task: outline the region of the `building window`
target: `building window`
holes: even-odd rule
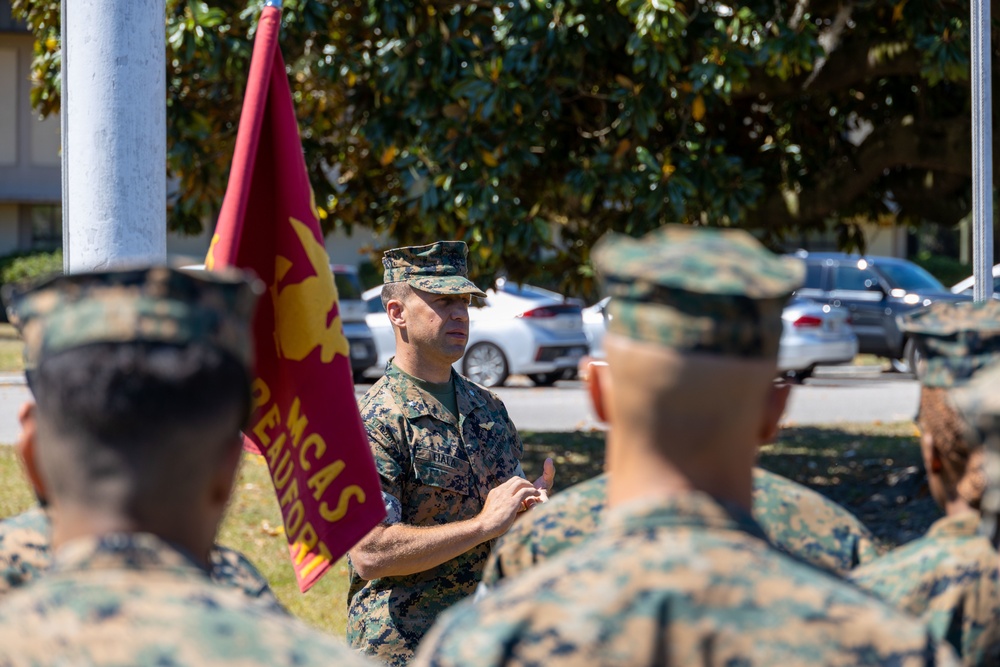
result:
[[[29,212],[31,235],[30,250],[54,250],[62,247],[62,218],[61,207],[56,205],[31,205]]]

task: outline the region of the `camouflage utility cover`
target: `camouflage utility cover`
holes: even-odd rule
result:
[[[770,358],[776,356],[782,328],[781,313],[787,298],[803,281],[805,267],[799,259],[774,255],[745,231],[702,228],[680,225],[668,225],[639,239],[613,233],[606,235],[593,250],[594,265],[601,277],[605,293],[611,297],[607,310],[609,332],[682,350],[747,357]]]
[[[487,666],[690,665],[717,667],[740,665],[820,666],[956,665],[954,654],[946,644],[936,648],[923,625],[837,578],[774,550],[750,517],[727,510],[702,493],[691,493],[670,501],[632,503],[612,511],[596,536],[502,586],[476,604],[465,602],[445,614],[424,641],[413,664],[443,667],[472,665]]]
[[[1000,359],[1000,301],[991,299],[985,302],[962,302],[958,303],[936,302],[928,307],[897,318],[900,328],[914,337],[925,353],[926,367],[920,378],[923,385],[929,387],[951,387],[966,381],[979,369]]]
[[[948,642],[956,648],[967,666],[1000,665],[1000,581],[998,577],[998,554],[986,538],[977,533],[981,516],[975,512],[942,518],[934,524],[924,537],[898,548],[879,559],[855,570],[850,576],[856,583],[904,611],[925,621],[936,640]]]
[[[879,555],[870,531],[848,511],[815,491],[774,473],[756,467],[754,471],[753,516],[773,545],[812,564],[843,574],[860,564],[871,561]],[[597,529],[606,506],[606,473],[553,495],[549,501],[521,517],[507,533],[499,539],[483,572],[483,584],[489,590],[505,577],[513,577],[593,535]]]
[[[25,342],[24,355],[26,369],[31,370],[46,356],[88,344],[141,342],[183,345],[198,341],[209,343],[231,354],[248,368],[253,368],[253,347],[250,323],[261,287],[259,281],[236,268],[220,272],[200,272],[196,275],[167,267],[75,274],[56,277],[20,290],[4,290],[9,319],[19,330]]]
[[[500,398],[453,372],[459,419],[391,364],[385,376],[375,383],[360,401],[360,409],[380,477],[390,522],[418,526],[434,526],[474,518],[482,509],[489,491],[521,472],[522,443]],[[390,665],[404,665],[439,614],[474,591],[491,548],[491,543],[482,543],[458,557],[429,570],[411,575],[365,581],[351,568],[347,633],[350,644]]]
[[[151,534],[111,534],[72,542],[58,549],[53,569],[39,580],[6,596],[0,604],[0,665],[39,667],[49,665],[354,665],[359,667],[367,663],[342,644],[287,616],[260,605],[238,591],[214,585],[201,568]]]
[[[42,508],[37,506],[23,513],[0,521],[0,596],[37,578],[52,566],[52,558],[50,547],[51,525],[47,514]],[[239,552],[217,544],[210,553],[210,579],[219,585],[240,590],[263,606],[268,606],[277,611],[285,611],[274,595],[266,579],[247,558]]]
[[[404,282],[421,291],[440,294],[469,294],[483,298],[487,295],[477,288],[467,277],[467,245],[460,241],[442,241],[433,244],[392,249],[385,252],[382,261],[384,269],[383,283]]]

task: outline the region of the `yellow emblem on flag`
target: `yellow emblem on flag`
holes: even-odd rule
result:
[[[292,216],[289,221],[306,254],[313,269],[314,274],[297,283],[279,286],[293,265],[290,260],[280,255],[276,257],[274,282],[270,288],[275,310],[275,341],[279,357],[295,361],[302,361],[317,347],[321,348],[321,360],[325,363],[331,362],[337,353],[347,357],[350,351],[349,344],[343,334],[340,313],[328,323],[330,313],[338,301],[338,295],[325,248],[316,239],[309,227]]]

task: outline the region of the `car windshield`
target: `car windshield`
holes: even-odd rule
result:
[[[893,287],[903,289],[909,292],[947,292],[946,288],[935,278],[924,269],[916,265],[908,263],[892,263],[879,264],[879,269],[883,272]]]
[[[361,298],[361,288],[359,279],[355,274],[339,272],[334,272],[335,283],[338,293],[339,299],[350,299],[355,300]]]

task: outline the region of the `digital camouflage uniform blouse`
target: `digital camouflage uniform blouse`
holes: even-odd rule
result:
[[[18,515],[0,521],[0,599],[11,589],[21,586],[38,577],[51,566],[52,558],[50,547],[50,523],[47,515],[41,507],[36,506]],[[261,604],[272,608],[277,611],[285,611],[275,597],[266,579],[247,558],[237,551],[222,546],[216,545],[210,553],[210,578],[217,584],[238,589]]]
[[[848,511],[820,494],[798,483],[757,467],[754,472],[753,516],[774,546],[811,563],[842,574],[859,564],[875,559],[878,555],[871,532]],[[549,502],[520,517],[509,531],[499,539],[483,573],[484,592],[505,577],[512,577],[592,535],[597,528],[606,504],[606,473],[553,495]]]
[[[1000,557],[987,538],[977,534],[980,518],[979,513],[966,513],[943,518],[934,523],[923,537],[898,548],[875,561],[855,570],[851,576],[856,583],[902,610],[927,622],[935,638],[948,641],[959,651],[965,665],[1000,665],[1000,582],[997,575]]]
[[[411,382],[391,363],[385,376],[375,383],[360,401],[360,409],[380,476],[390,522],[418,526],[432,526],[474,518],[481,510],[491,489],[521,473],[522,443],[501,401],[493,394],[453,372],[459,416],[458,420],[434,398]],[[390,664],[405,664],[428,629],[440,613],[474,591],[493,543],[488,541],[430,570],[410,575],[365,581],[351,568],[347,636],[351,645]]]
[[[361,667],[366,662],[343,644],[309,628],[293,618],[244,595],[240,590],[215,585],[200,566],[152,534],[136,533],[79,539],[62,546],[56,553],[52,568],[37,580],[6,595],[0,605],[0,665],[43,667],[49,665],[296,665],[340,665]]]
[[[467,601],[444,614],[424,641],[413,664],[439,667],[543,665],[549,667],[698,665],[702,667],[803,667],[956,665],[956,658],[948,645],[936,646],[922,624],[837,578],[770,547],[759,527],[749,516],[723,507],[706,495],[694,492],[669,500],[636,502],[608,513],[597,535],[510,581],[477,602]]]

